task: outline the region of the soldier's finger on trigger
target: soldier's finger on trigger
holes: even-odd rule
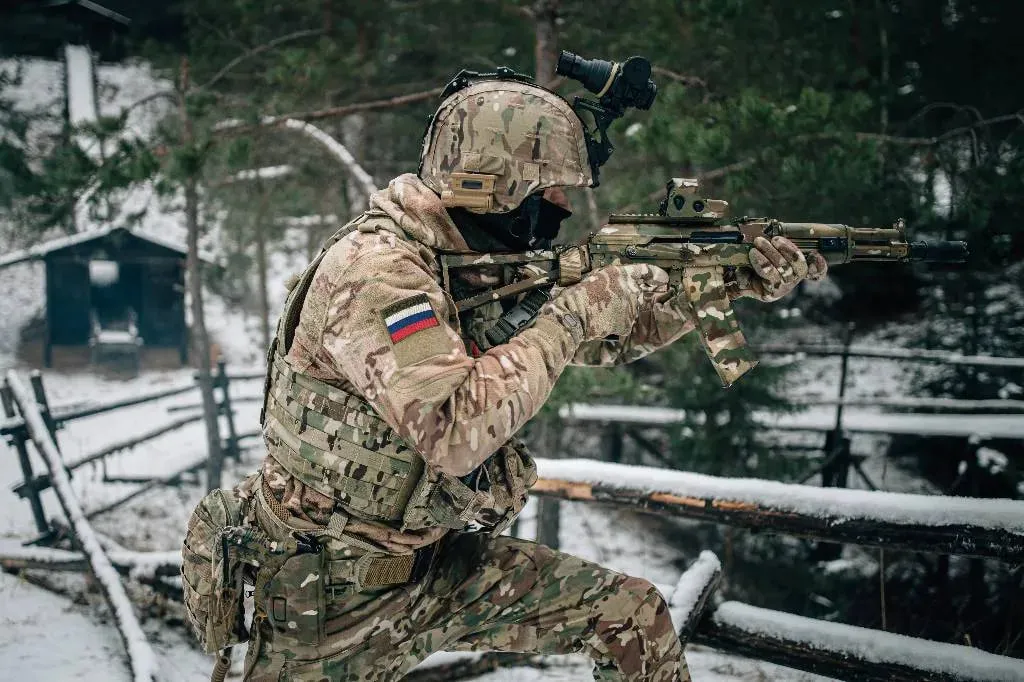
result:
[[[820,252],[814,251],[812,259],[815,271],[813,277],[816,280],[821,280],[827,275],[828,267],[828,263],[824,256]]]

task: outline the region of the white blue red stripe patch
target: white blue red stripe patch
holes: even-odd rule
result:
[[[394,304],[383,311],[384,319],[392,343],[397,343],[417,332],[440,325],[425,293],[420,294]]]

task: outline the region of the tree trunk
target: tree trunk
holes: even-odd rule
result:
[[[211,354],[210,343],[205,324],[201,271],[198,244],[198,193],[195,177],[189,177],[185,184],[185,204],[188,250],[187,268],[189,277],[189,291],[191,299],[193,351],[195,355],[194,360],[198,367],[198,380],[201,396],[203,418],[206,427],[208,456],[206,469],[207,477],[207,489],[211,491],[221,486],[223,455],[220,441],[218,417],[211,366]]]
[[[556,78],[555,69],[559,52],[558,45],[557,24],[559,4],[559,0],[537,0],[532,7],[532,13],[535,23],[535,53],[536,81],[538,85],[549,86]]]
[[[223,455],[219,434],[218,411],[214,391],[210,342],[205,325],[202,285],[202,265],[199,255],[199,204],[197,174],[199,169],[192,169],[184,184],[185,214],[187,233],[187,264],[188,284],[192,317],[192,344],[194,356],[193,360],[198,369],[198,380],[201,396],[203,418],[206,426],[208,454],[207,465],[207,489],[211,491],[221,486]],[[179,90],[179,112],[181,119],[184,147],[190,150],[194,142],[192,123],[186,105],[186,93],[189,86],[189,57],[182,57]]]
[[[257,179],[257,185],[260,196],[260,200],[255,219],[256,253],[258,276],[259,312],[260,316],[262,349],[269,349],[271,337],[270,314],[271,316],[268,286],[268,267],[265,223],[267,211],[268,197],[262,184]]]
[[[349,151],[358,164],[364,158],[367,122],[365,114],[360,113],[351,115],[343,119],[339,126],[340,136],[343,144]],[[345,193],[348,198],[349,217],[354,217],[366,209],[368,205],[368,198],[365,186],[356,179],[350,171],[345,174]]]

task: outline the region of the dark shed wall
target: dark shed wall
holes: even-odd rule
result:
[[[119,305],[136,311],[139,331],[146,347],[181,347],[187,336],[184,306],[184,255],[172,249],[141,239],[124,230],[117,230],[108,235],[53,251],[45,257],[47,268],[47,314],[50,331],[50,343],[54,345],[86,345],[89,341],[91,326],[90,314],[95,310],[105,327],[104,311],[117,311]],[[116,286],[100,289],[91,285],[89,275],[89,262],[96,259],[117,261],[119,268],[119,280]]]
[[[47,311],[50,344],[58,345],[84,345],[88,343],[90,334],[90,287],[88,265],[87,261],[55,259],[46,263]]]

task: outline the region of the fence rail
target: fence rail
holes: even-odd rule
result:
[[[1024,561],[1024,501],[945,497],[818,487],[750,479],[735,479],[589,460],[550,460],[537,458],[540,479],[531,492],[566,500],[595,502],[728,525],[835,542],[931,553],[953,554],[1019,562]]]
[[[942,364],[1024,369],[1024,358],[977,355],[964,355],[956,352],[898,348],[883,348],[852,345],[848,347],[835,344],[765,344],[756,347],[757,352],[765,354],[797,354],[827,356],[841,356],[845,354],[851,357],[938,363]]]
[[[0,436],[5,436],[18,452],[24,480],[12,489],[18,496],[29,500],[41,540],[52,534],[39,495],[53,484],[49,473],[35,474],[25,446],[29,440],[26,420],[22,415],[16,414],[8,389],[0,390],[5,417],[0,423]],[[31,385],[42,416],[55,443],[57,430],[72,421],[166,399],[199,390],[197,384],[180,385],[106,403],[49,408],[39,372],[33,372]],[[264,375],[253,372],[229,372],[223,362],[219,362],[214,377],[215,389],[219,389],[218,412],[227,422],[227,437],[222,443],[222,451],[236,459],[240,458],[240,442],[259,434],[255,432],[238,433],[235,427],[233,402],[230,391],[230,382],[262,379]],[[64,470],[69,474],[82,467],[124,450],[129,449],[201,420],[202,415],[190,414],[144,432],[110,444],[65,466]],[[171,484],[180,480],[182,475],[197,468],[192,464],[188,469],[163,478],[137,481],[144,484],[142,492],[158,486]],[[138,496],[132,493],[112,505],[90,513],[103,513]],[[252,402],[247,395],[237,402]],[[192,410],[197,406],[186,406]]]

